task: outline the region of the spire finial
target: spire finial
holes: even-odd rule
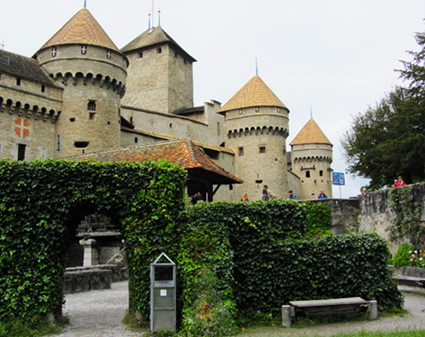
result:
[[[158,27],[160,27],[161,26],[160,21],[160,14],[161,12],[159,8],[158,13]]]
[[[256,76],[258,76],[258,62],[257,58],[255,58],[256,72]]]
[[[310,104],[310,118],[313,119],[313,116],[312,107]]]
[[[84,8],[87,8],[87,0],[84,0]]]
[[[148,16],[148,29],[151,29],[151,13],[149,13]]]
[[[152,0],[152,27],[156,26],[154,24],[154,0]]]

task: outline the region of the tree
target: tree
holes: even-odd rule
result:
[[[359,114],[354,117],[352,128],[342,135],[341,143],[344,149],[349,172],[371,179],[370,187],[377,188],[391,184],[398,175],[402,175],[405,181],[409,183],[425,180],[425,33],[416,33],[415,38],[421,49],[417,52],[411,51],[407,52],[413,57],[412,61],[401,61],[404,69],[398,71],[402,79],[409,82],[408,87],[396,87],[394,91],[386,95],[374,108],[370,108],[363,114]]]

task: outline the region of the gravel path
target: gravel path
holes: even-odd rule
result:
[[[111,290],[100,290],[67,295],[63,313],[70,318],[70,323],[62,334],[52,337],[139,337],[144,334],[127,331],[121,322],[125,315],[128,308],[128,281],[112,283]],[[405,292],[405,303],[404,307],[410,314],[404,317],[392,317],[380,318],[374,321],[369,321],[342,323],[338,323],[299,329],[269,328],[262,328],[239,335],[258,336],[332,336],[340,332],[369,331],[399,331],[412,329],[425,330],[425,295]],[[409,288],[401,288],[403,292]]]
[[[66,328],[63,333],[53,337],[134,337],[143,335],[139,333],[134,333],[127,331],[121,322],[125,315],[128,308],[128,281],[112,283],[111,289],[105,290],[99,290],[65,295],[66,302],[62,313],[70,318],[70,323]]]

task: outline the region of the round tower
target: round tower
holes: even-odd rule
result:
[[[87,9],[82,9],[75,15],[48,41],[41,48],[34,56],[53,79],[64,85],[63,102],[63,107],[57,123],[55,146],[55,158],[65,157],[116,148],[120,146],[120,101],[125,92],[126,71],[128,64],[128,60],[119,50]]]
[[[245,183],[235,186],[233,201],[239,201],[246,192],[250,201],[261,200],[263,185],[267,185],[269,190],[279,198],[285,198],[287,191],[287,168],[286,139],[289,134],[289,110],[267,86],[259,76],[255,76],[222,107],[217,112],[225,115],[225,130],[226,136],[225,145],[235,151],[235,175],[241,178]]]
[[[331,166],[333,155],[332,144],[314,120],[310,119],[297,135],[291,143],[291,171],[297,175],[300,179],[300,194],[298,197],[302,199],[317,199],[322,189],[328,198],[332,198],[332,179],[331,175],[332,171]]]

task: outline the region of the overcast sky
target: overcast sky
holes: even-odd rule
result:
[[[182,48],[197,60],[194,67],[195,106],[214,99],[224,104],[246,83],[256,74],[256,58],[259,75],[290,110],[290,133],[288,144],[308,121],[312,110],[313,118],[334,145],[332,168],[337,172],[346,172],[346,164],[340,143],[341,135],[352,126],[353,116],[373,106],[398,84],[402,84],[394,70],[402,67],[400,60],[411,60],[406,50],[419,50],[414,38],[415,32],[425,31],[425,0],[416,0],[212,0],[87,0],[87,7],[116,45],[120,49],[148,28],[149,14],[153,12],[153,23],[157,27],[159,9],[161,26]],[[0,22],[0,39],[6,50],[30,57],[79,10],[84,7],[84,0],[0,0],[1,15]],[[345,198],[359,194],[361,187],[368,181],[346,173],[346,186],[340,187],[334,186],[333,196]]]

